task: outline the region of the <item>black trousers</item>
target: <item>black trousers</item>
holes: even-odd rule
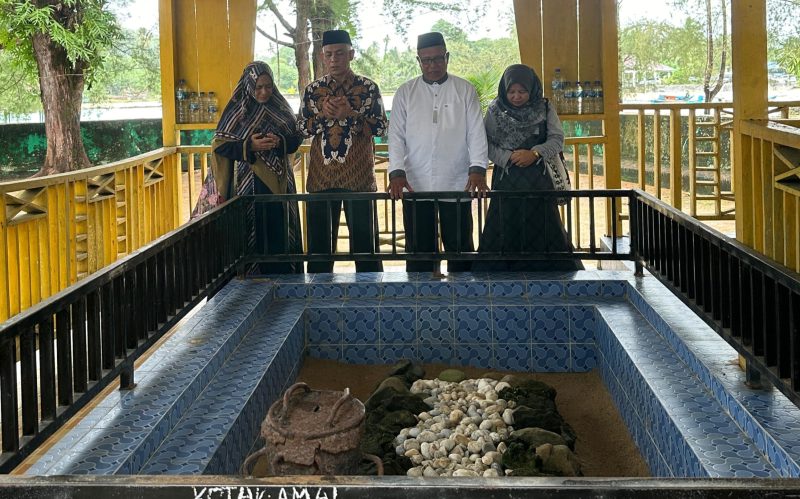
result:
[[[256,228],[255,247],[257,253],[266,254],[284,254],[292,252],[292,248],[288,247],[288,233],[287,218],[285,206],[278,202],[254,203]],[[258,272],[262,274],[280,274],[301,272],[301,266],[298,270],[298,264],[285,262],[265,262],[258,265]],[[255,175],[254,182],[254,190],[256,194],[273,194],[271,190]]]
[[[446,251],[456,251],[471,252],[475,250],[472,236],[473,226],[471,207],[471,202],[442,202],[438,203],[439,232]],[[423,252],[434,252],[437,244],[435,227],[437,220],[436,207],[434,201],[403,201],[403,211],[405,232],[408,251]],[[406,266],[407,272],[432,272],[439,262],[418,260],[408,260]],[[470,271],[472,262],[462,260],[448,261],[448,271]],[[458,216],[460,210],[460,235]]]
[[[372,201],[367,200],[353,201],[308,201],[307,206],[308,238],[308,254],[330,254],[332,250],[332,236],[338,235],[340,218],[343,204],[347,226],[350,236],[350,247],[354,253],[369,253],[377,250],[376,243],[377,214],[373,208]],[[334,266],[334,260],[309,262],[307,268],[308,273],[332,273]],[[355,259],[356,272],[379,272],[383,270],[382,261],[367,261]],[[331,189],[319,192],[327,193],[338,192],[353,192],[342,189]]]

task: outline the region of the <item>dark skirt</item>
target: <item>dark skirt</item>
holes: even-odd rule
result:
[[[483,232],[480,237],[479,252],[570,252],[574,250],[561,219],[555,198],[545,199],[506,198],[502,199],[493,199],[490,203]],[[525,168],[510,166],[505,174],[498,167],[494,171],[491,189],[495,191],[515,192],[552,190],[552,181],[544,170],[543,161]],[[580,270],[584,268],[580,260],[572,259],[543,260],[499,259],[475,262],[474,270],[503,271],[563,271]]]

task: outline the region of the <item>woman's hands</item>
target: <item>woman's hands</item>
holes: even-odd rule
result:
[[[268,133],[264,134],[260,133],[256,133],[251,136],[250,141],[250,150],[254,152],[272,150],[280,145],[280,137],[272,133]]]
[[[542,156],[535,150],[523,149],[519,149],[513,151],[510,157],[510,160],[513,165],[520,167],[527,167],[537,162]]]

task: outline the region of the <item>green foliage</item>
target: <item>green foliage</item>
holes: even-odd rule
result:
[[[35,74],[36,68],[32,43],[33,37],[38,34],[47,34],[53,43],[63,48],[73,68],[83,70],[88,85],[93,81],[96,70],[102,66],[106,48],[112,45],[119,37],[119,27],[114,16],[106,8],[107,4],[106,0],[61,0],[37,8],[31,0],[0,0],[0,43],[16,61],[18,66],[31,74]]]
[[[446,37],[450,60],[448,67],[448,72],[468,79],[478,86],[479,96],[487,98],[486,103],[496,96],[497,84],[502,73],[508,65],[519,63],[519,55],[518,42],[513,32],[504,38],[469,41],[461,29],[448,22],[439,20],[434,26],[444,32],[449,33]],[[401,51],[395,48],[387,49],[388,37],[383,48],[374,43],[366,49],[358,52],[352,66],[355,72],[369,77],[376,81],[384,94],[392,93],[405,81],[420,75],[420,69],[416,59],[416,50],[410,49]]]
[[[131,120],[122,122],[118,121],[99,121],[85,122],[81,124],[81,133],[88,157],[95,164],[101,164],[120,160],[148,152],[162,147],[161,120]],[[0,151],[0,181],[27,177],[38,171],[44,159],[46,151],[46,141],[43,123],[31,124],[0,125],[0,143],[4,144]],[[206,135],[199,137],[189,137],[185,143],[209,144],[212,131],[202,130]]]
[[[770,58],[779,63],[782,68],[800,78],[800,37],[793,37],[783,40],[781,44],[770,51]]]
[[[85,95],[88,102],[134,101],[158,100],[160,96],[160,74],[159,41],[153,32],[142,28],[137,30],[122,30],[119,41],[104,52],[105,60],[103,68],[96,72],[94,84],[87,90]]]
[[[498,84],[502,76],[502,71],[495,68],[491,68],[483,72],[475,74],[467,75],[466,78],[475,88],[477,92],[481,106],[482,114],[485,114],[488,107],[491,102],[497,95]]]
[[[30,113],[41,109],[41,103],[39,99],[39,91],[38,82],[35,75],[31,73],[6,51],[0,50],[0,108],[3,113],[12,115]]]
[[[662,21],[643,20],[621,29],[619,37],[620,76],[623,92],[640,87],[642,81],[652,77],[655,68],[661,65],[669,66],[675,70],[664,83],[684,84],[701,79],[705,66],[705,40],[702,26],[697,20],[687,19],[683,26],[677,27]]]

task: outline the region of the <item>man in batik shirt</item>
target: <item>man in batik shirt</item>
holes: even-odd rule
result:
[[[298,127],[303,134],[312,138],[311,153],[307,185],[307,190],[312,193],[375,192],[377,188],[374,170],[374,136],[383,136],[387,128],[387,121],[378,85],[368,78],[354,74],[350,67],[354,54],[349,34],[342,30],[331,30],[323,33],[323,57],[326,64],[327,74],[308,85],[304,92]],[[330,254],[338,233],[342,201],[314,201],[307,204],[308,254]],[[376,237],[377,221],[374,201],[346,201],[344,208],[353,253],[367,254],[376,251]],[[361,272],[375,272],[383,270],[381,262],[356,259],[356,271]],[[333,272],[334,261],[308,262],[308,273]]]

